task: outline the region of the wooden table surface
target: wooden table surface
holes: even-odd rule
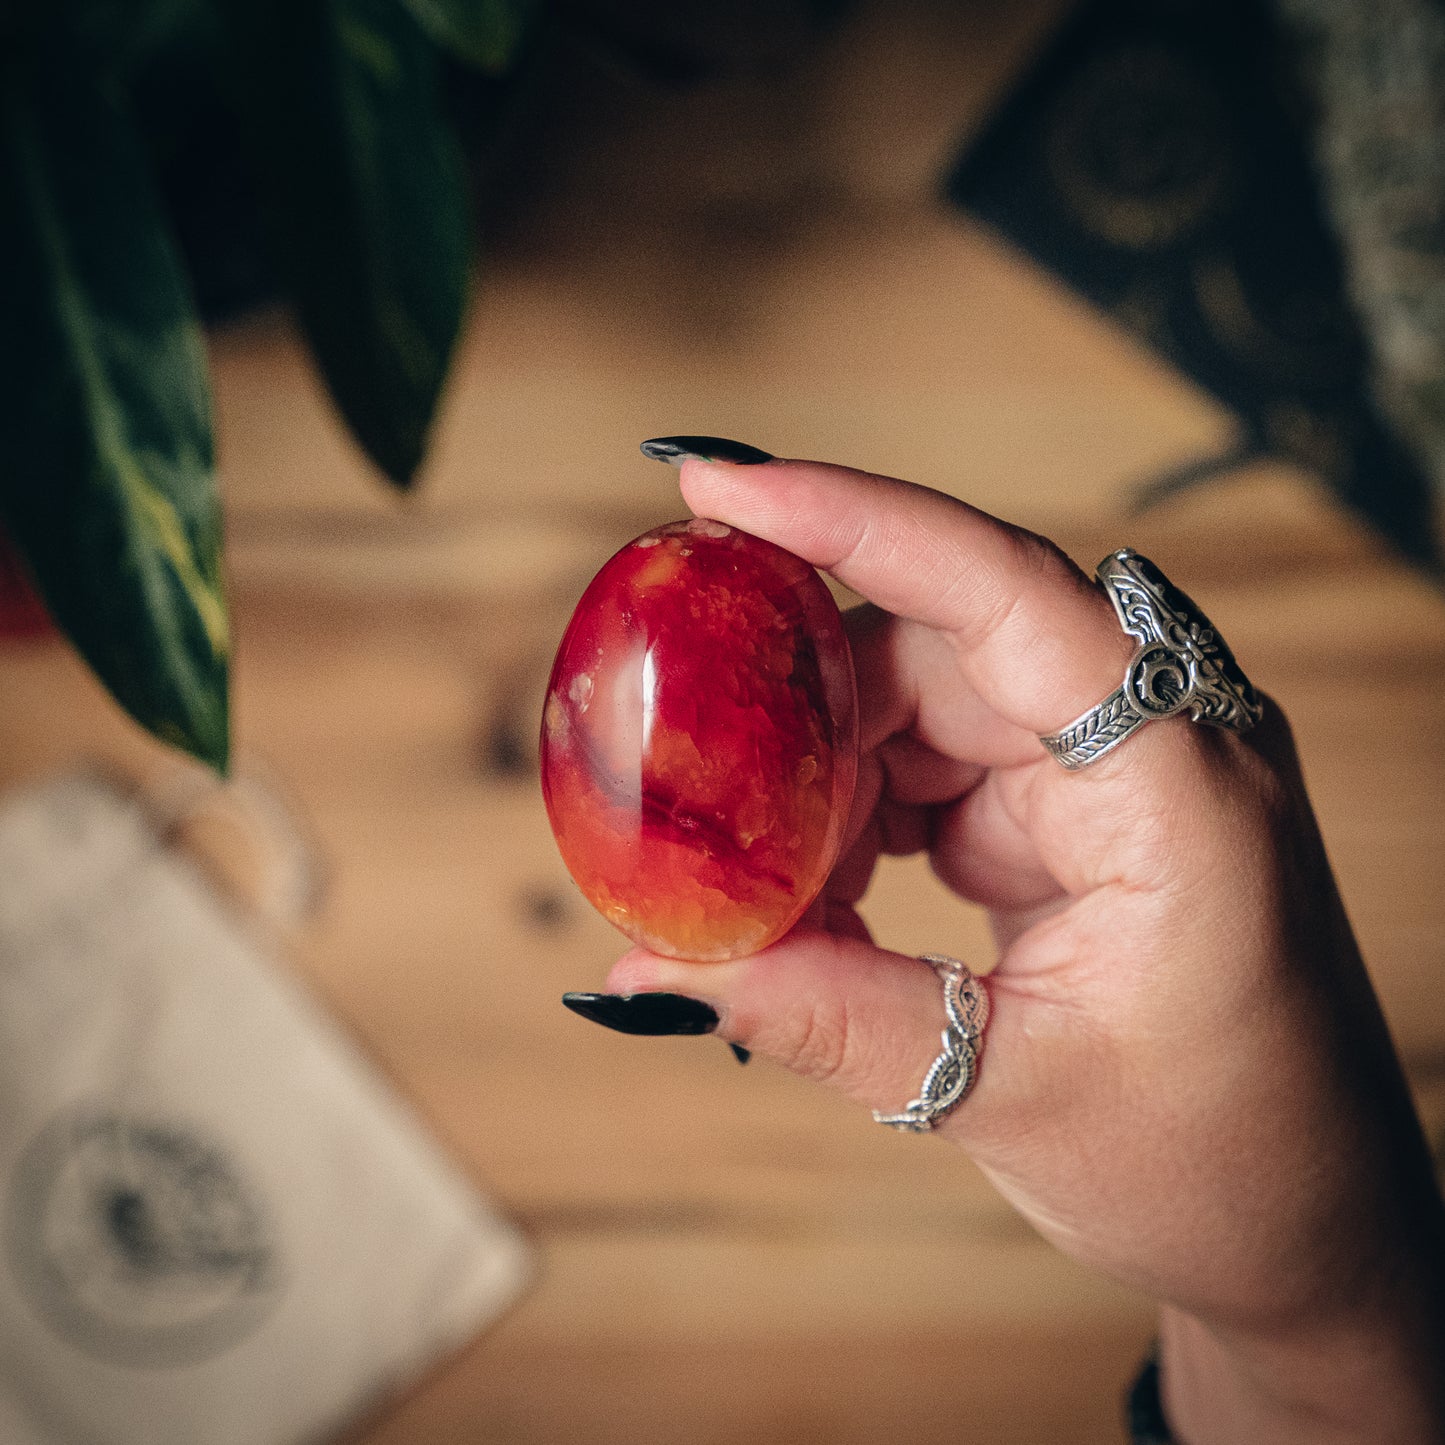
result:
[[[474,1174],[532,1234],[542,1257],[537,1287],[497,1328],[353,1438],[368,1445],[765,1442],[769,1445],[1118,1441],[1119,1392],[1152,1332],[1149,1303],[1064,1261],[1033,1235],[954,1151],[877,1129],[861,1111],[760,1061],[741,1070],[717,1041],[623,1039],[564,1012],[560,992],[598,986],[621,943],[569,885],[538,797],[533,737],[549,655],[582,585],[617,544],[680,511],[673,472],[638,458],[636,441],[661,432],[718,432],[791,455],[822,455],[927,482],[1053,535],[1085,565],[1123,542],[1147,552],[1205,604],[1254,678],[1291,713],[1344,892],[1432,1130],[1445,1128],[1445,603],[1295,472],[1266,467],[1138,514],[1131,501],[1138,479],[1221,443],[1228,418],[1120,332],[965,220],[932,204],[930,178],[1060,5],[1039,3],[957,15],[946,5],[867,6],[760,117],[761,81],[659,97],[622,79],[578,97],[585,137],[563,153],[554,190],[488,260],[421,497],[402,505],[383,492],[335,423],[286,323],[264,318],[214,340],[237,637],[239,758],[282,780],[313,830],[330,879],[322,915],[293,939],[294,960]],[[115,712],[67,650],[55,643],[0,647],[0,785],[98,755],[140,776],[172,765]],[[915,861],[888,861],[864,907],[887,946],[990,956],[976,912],[940,894]]]

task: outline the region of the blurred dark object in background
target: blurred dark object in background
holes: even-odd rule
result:
[[[527,178],[511,174],[513,142],[558,106],[557,78],[566,71],[561,56],[583,55],[595,66],[624,69],[644,83],[661,87],[687,87],[741,72],[780,71],[794,65],[847,7],[848,0],[733,0],[727,4],[690,5],[668,0],[555,0],[552,4],[519,3],[528,28],[513,54],[496,74],[449,56],[442,62],[447,112],[465,148],[483,231],[491,231],[496,209],[528,194]],[[285,287],[267,250],[261,206],[227,67],[224,33],[218,11],[200,4],[174,8],[174,20],[144,53],[133,83],[134,105],[193,285],[198,312],[207,323],[222,323],[284,296]]]
[[[600,58],[607,55],[653,82],[666,85],[687,85],[728,73],[785,69],[796,62],[799,53],[815,43],[822,29],[848,9],[849,0],[733,0],[712,4],[680,4],[675,0],[559,0],[551,6],[555,35],[592,48]]]
[[[1433,493],[1425,468],[1382,417],[1375,401],[1372,351],[1350,301],[1347,271],[1309,151],[1309,122],[1287,41],[1270,7],[1255,0],[1088,0],[1070,19],[966,152],[948,182],[948,196],[1058,274],[1226,405],[1239,420],[1236,446],[1148,484],[1146,499],[1198,482],[1262,454],[1279,455],[1318,476],[1413,561],[1438,570]]]
[[[1331,213],[1340,232],[1351,292],[1366,322],[1376,365],[1376,388],[1381,405],[1430,468],[1438,493],[1445,493],[1445,7],[1436,0],[1373,0],[1367,5],[1340,4],[1337,0],[1279,0],[1280,10],[1300,40],[1303,72],[1316,101],[1315,150]]]

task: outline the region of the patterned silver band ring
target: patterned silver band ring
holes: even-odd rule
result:
[[[1263,715],[1263,704],[1206,615],[1150,561],[1127,548],[1103,558],[1095,572],[1124,629],[1140,643],[1128,666],[1122,686],[1061,731],[1040,737],[1045,748],[1067,769],[1078,770],[1108,754],[1143,724],[1188,711],[1192,720],[1243,733],[1255,725]]]
[[[984,1030],[989,1014],[988,994],[964,963],[943,955],[923,955],[920,960],[930,965],[944,983],[944,1007],[949,1023],[941,1034],[942,1051],[926,1073],[918,1098],[908,1103],[902,1113],[891,1115],[875,1110],[873,1116],[876,1122],[905,1132],[926,1133],[935,1128],[970,1092],[976,1080]]]

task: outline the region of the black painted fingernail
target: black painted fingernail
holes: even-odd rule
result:
[[[647,458],[677,465],[690,458],[719,462],[741,464],[760,464],[775,460],[770,454],[746,444],[726,439],[702,436],[676,436],[650,439],[641,443],[640,449]]]
[[[708,1034],[714,1031],[719,1021],[718,1013],[706,1003],[685,996],[663,992],[620,995],[572,992],[564,995],[562,1001],[568,1009],[591,1021],[626,1034],[655,1036]]]
[[[736,1043],[729,1043],[729,1047],[739,1063],[745,1065],[750,1061],[752,1055],[750,1050]]]

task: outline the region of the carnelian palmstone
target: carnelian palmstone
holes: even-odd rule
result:
[[[697,519],[665,525],[634,540],[608,561],[584,593],[563,638],[550,680],[542,728],[542,781],[549,817],[566,865],[588,899],[625,934],[655,952],[702,962],[736,958],[762,949],[787,931],[816,897],[837,858],[858,771],[857,685],[840,614],[820,576],[806,563],[775,545],[714,521]]]

